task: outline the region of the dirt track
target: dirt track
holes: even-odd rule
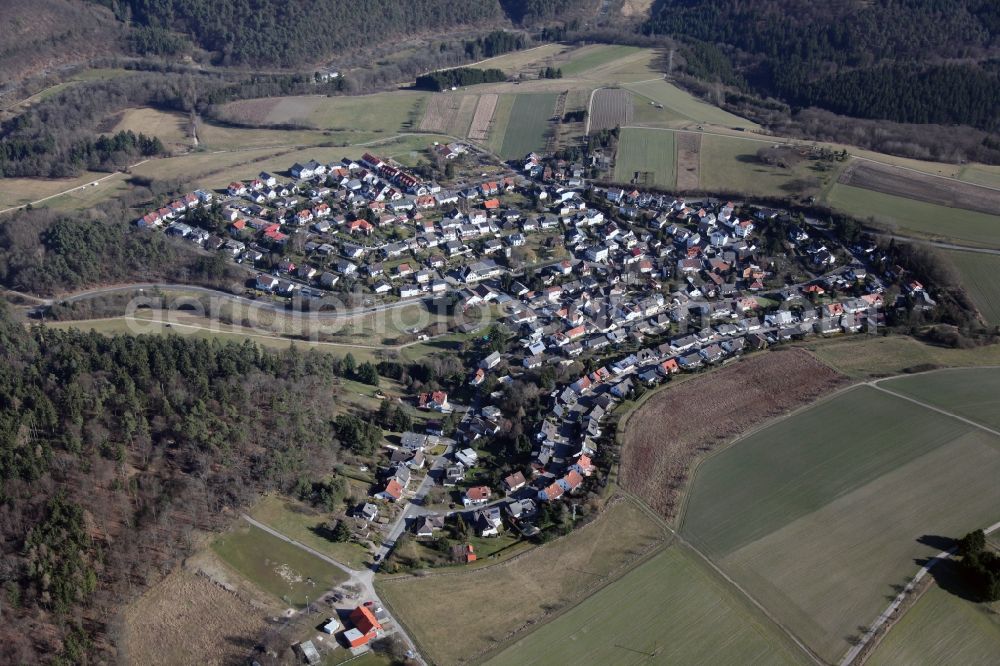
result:
[[[669,386],[653,397],[628,419],[625,429],[619,479],[623,487],[637,496],[666,518],[675,519],[693,464],[712,450],[772,418],[791,411],[844,384],[847,379],[801,350],[790,349],[759,354],[743,361],[689,380],[675,387]]]
[[[872,162],[856,162],[843,172],[839,180],[843,184],[948,207],[964,209],[996,215],[1000,209],[1000,191],[915,172]]]

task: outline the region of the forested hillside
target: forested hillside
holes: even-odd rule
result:
[[[992,0],[891,0],[824,2],[805,0],[660,0],[645,28],[646,33],[671,35],[687,42],[686,56],[689,73],[776,97],[795,106],[816,106],[844,114],[909,123],[962,123],[992,132],[1000,129],[1000,4]]]
[[[0,305],[0,562],[4,622],[0,629],[0,663],[94,663],[94,656],[112,657],[105,628],[126,601],[173,566],[188,549],[191,530],[218,528],[224,519],[221,508],[240,505],[264,489],[292,489],[325,476],[343,454],[333,415],[335,377],[343,371],[341,361],[325,354],[266,353],[251,344],[237,345],[169,337],[106,337],[96,334],[23,329]]]
[[[291,67],[314,63],[339,52],[360,48],[401,35],[438,32],[460,25],[474,26],[478,29],[501,22],[505,16],[496,0],[467,0],[457,3],[450,0],[369,0],[363,3],[340,0],[317,1],[313,0],[232,0],[224,2],[213,0],[94,0],[111,7],[117,16],[138,26],[182,33],[202,49],[221,53],[223,64],[261,65]]]

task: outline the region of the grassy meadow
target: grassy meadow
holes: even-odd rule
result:
[[[297,547],[241,521],[235,528],[219,537],[212,543],[211,548],[226,564],[260,589],[299,608],[304,608],[308,600],[315,600],[321,595],[348,578],[343,571]]]
[[[957,270],[962,284],[987,324],[995,326],[1000,324],[1000,256],[982,253],[957,251],[943,251],[943,253]]]
[[[532,151],[539,152],[544,150],[557,95],[552,93],[516,95],[506,127],[500,153],[504,159],[513,159],[521,157]],[[499,104],[496,113],[499,114],[500,110]]]
[[[696,98],[689,93],[662,79],[656,79],[627,84],[624,87],[642,96],[661,104],[693,122],[731,127],[750,128],[758,127],[755,123],[730,113]]]
[[[1000,365],[1000,344],[969,349],[956,349],[929,345],[910,337],[891,335],[883,337],[854,336],[827,340],[812,340],[801,345],[822,361],[847,376],[858,379],[869,379],[902,373],[907,369],[931,365],[939,367],[960,367],[986,365]]]
[[[361,569],[371,560],[367,549],[356,543],[337,543],[321,535],[322,527],[329,522],[330,515],[312,508],[296,500],[278,495],[267,495],[260,500],[249,513],[255,519],[271,528],[332,558],[353,569]]]
[[[617,182],[627,183],[633,180],[636,172],[653,172],[648,184],[671,189],[676,185],[676,152],[673,132],[654,129],[626,128],[621,130],[616,159],[614,177]]]
[[[827,203],[832,207],[864,220],[872,219],[876,223],[899,232],[946,239],[977,246],[997,247],[1000,243],[1000,216],[950,208],[837,183],[833,186],[826,196]]]
[[[642,49],[637,47],[620,45],[602,45],[584,47],[571,53],[568,60],[563,64],[557,65],[562,71],[564,77],[573,77],[600,66],[608,64],[638,52]]]
[[[564,537],[536,548],[519,557],[494,566],[436,575],[395,577],[377,583],[380,595],[418,643],[423,653],[430,661],[445,666],[473,661],[502,646],[509,635],[541,620],[551,613],[571,607],[597,588],[622,575],[666,539],[661,525],[630,501],[619,501],[588,525]]]

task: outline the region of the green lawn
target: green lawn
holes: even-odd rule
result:
[[[619,45],[598,45],[587,49],[575,57],[571,56],[566,63],[558,66],[562,71],[564,77],[572,77],[591,69],[614,61],[642,50],[638,47]]]
[[[217,538],[212,544],[213,551],[227,564],[262,590],[297,607],[305,607],[307,599],[313,600],[348,579],[344,572],[301,549],[241,521],[238,526]]]
[[[1000,613],[986,605],[973,603],[935,586],[928,590],[891,630],[866,663],[874,666],[908,666],[916,663],[925,666],[947,666],[961,663],[966,666],[996,664],[1000,655]]]
[[[539,152],[545,149],[546,137],[554,110],[557,96],[555,93],[517,94],[506,129],[500,153],[504,159],[520,158],[532,151]]]
[[[1000,256],[982,253],[955,251],[944,251],[960,275],[962,285],[987,323],[991,325],[1000,325]]]
[[[628,128],[622,130],[617,152],[614,177],[617,182],[629,183],[635,176],[635,172],[652,172],[652,177],[646,182],[650,185],[655,185],[666,188],[673,188],[676,184],[676,157],[674,132],[651,129]]]
[[[843,167],[842,163],[805,160],[790,168],[783,168],[762,163],[757,158],[758,151],[772,144],[734,137],[705,134],[702,138],[700,153],[701,162],[700,175],[701,186],[709,191],[737,192],[782,197],[805,193],[816,196],[833,185]]]
[[[846,391],[748,437],[705,462],[696,473],[682,527],[684,533],[825,660],[835,661],[846,651],[859,626],[867,626],[885,606],[894,586],[904,584],[916,571],[915,561],[939,551],[939,546],[920,542],[924,535],[956,535],[995,522],[1000,516],[1000,439],[957,420],[864,385]]]
[[[742,666],[746,664],[784,664],[805,663],[804,656],[794,650],[770,621],[738,599],[733,589],[710,573],[696,556],[677,546],[673,546],[556,619],[514,644],[486,663],[490,666],[507,666],[561,664],[703,664]]]
[[[983,214],[978,212],[956,209],[881,193],[838,183],[831,188],[826,197],[830,206],[863,220],[871,218],[877,223],[902,233],[913,233],[924,236],[938,237],[979,246],[997,247],[1000,243],[1000,216]]]
[[[285,535],[310,547],[332,558],[353,569],[361,569],[371,560],[367,549],[356,543],[337,543],[321,535],[319,529],[330,521],[330,514],[313,509],[293,499],[276,495],[269,495],[262,498],[249,513],[253,518]]]
[[[497,154],[501,154],[513,108],[517,95],[513,94],[500,94],[496,106],[489,130],[487,145],[490,150]]]
[[[1000,430],[1000,367],[984,368],[980,367],[950,370],[893,379],[880,383],[884,388],[916,399],[961,416],[996,430]]]
[[[667,108],[688,119],[692,122],[719,125],[729,127],[756,128],[756,124],[698,99],[689,93],[662,79],[625,84],[624,87],[642,96],[662,104]]]

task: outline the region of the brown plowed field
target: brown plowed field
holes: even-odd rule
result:
[[[844,171],[840,178],[841,183],[857,187],[943,206],[970,210],[995,215],[1000,209],[1000,191],[907,170],[892,166],[871,162],[857,162]]]
[[[701,133],[680,132],[676,134],[677,158],[676,177],[677,189],[682,192],[700,189],[700,161]]]
[[[495,112],[499,97],[497,94],[484,94],[480,96],[469,130],[468,138],[472,140],[483,141],[487,139],[490,126]]]
[[[729,366],[688,380],[674,387],[669,385],[629,416],[625,424],[619,479],[621,485],[668,519],[676,517],[693,465],[711,451],[771,419],[809,403],[845,383],[847,379],[802,350],[790,349],[759,354]]]
[[[594,93],[590,111],[591,115],[590,131],[594,132],[604,129],[613,129],[619,126],[625,126],[632,121],[634,109],[632,92],[622,89],[600,89]]]
[[[477,105],[478,96],[472,95],[435,94],[431,96],[420,125],[420,130],[436,132],[457,136],[465,137],[473,111]]]

